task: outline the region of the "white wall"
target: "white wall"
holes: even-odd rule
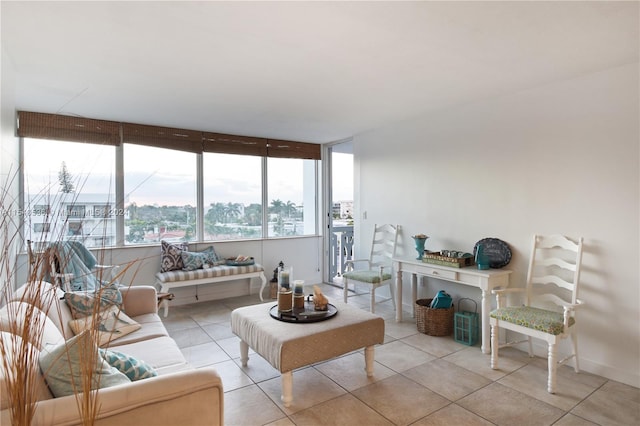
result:
[[[586,307],[578,313],[581,369],[640,387],[639,196],[639,65],[634,64],[579,77],[510,95],[434,113],[356,136],[354,142],[356,195],[355,206],[357,219],[366,211],[369,219],[356,221],[356,242],[368,246],[373,223],[397,223],[403,226],[402,251],[415,257],[410,236],[421,231],[430,236],[426,248],[434,250],[445,248],[471,251],[475,242],[484,237],[497,237],[509,243],[513,252],[511,286],[524,286],[531,235],[558,233],[585,238],[584,266],[579,297],[586,301]],[[430,279],[428,285],[419,289],[419,297],[431,296],[438,288],[446,288],[455,296],[472,296],[478,301],[480,291]],[[405,291],[404,305],[412,304]]]
[[[17,235],[19,223],[18,207],[19,189],[17,176],[19,161],[19,149],[18,141],[15,135],[15,124],[16,114],[14,84],[15,70],[12,62],[4,50],[2,50],[0,74],[0,198],[0,207],[2,215],[0,229],[0,252],[5,253],[5,241],[9,241],[6,253],[13,255],[17,250],[19,245],[13,237]],[[11,262],[2,262],[0,269],[0,290],[15,269]],[[4,232],[8,235],[5,240]]]

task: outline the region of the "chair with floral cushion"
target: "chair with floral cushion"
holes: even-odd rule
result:
[[[574,371],[579,373],[575,310],[584,303],[577,298],[583,247],[583,237],[575,241],[561,235],[542,236],[534,235],[532,248],[525,288],[500,289],[492,291],[497,297],[497,309],[490,313],[491,335],[491,369],[497,369],[499,348],[527,342],[529,355],[533,357],[532,337],[544,340],[548,343],[548,371],[547,392],[554,394],[556,389],[556,367],[574,358]],[[526,335],[526,339],[500,344],[498,337],[500,328]],[[572,347],[572,354],[558,361],[557,356],[557,344],[566,337],[571,337]],[[523,296],[522,304],[518,306],[506,306],[507,296],[512,297],[517,294]]]
[[[385,285],[389,285],[391,298],[395,310],[394,292],[392,286],[392,260],[395,254],[398,235],[399,225],[395,225],[385,224],[386,225],[375,226],[369,259],[359,259],[347,260],[346,264],[347,272],[343,273],[344,297],[344,302],[347,303],[348,293],[348,286],[351,281],[357,284],[367,285],[371,287],[370,296],[370,312],[375,313],[375,292],[377,288]],[[356,264],[366,265],[366,267],[356,268]]]

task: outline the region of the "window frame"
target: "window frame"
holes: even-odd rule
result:
[[[268,156],[261,156],[261,169],[262,230],[261,236],[256,238],[242,238],[226,240],[204,240],[204,190],[203,153],[196,153],[196,209],[197,219],[196,238],[188,243],[200,243],[228,241],[263,240],[269,240],[299,238],[319,236],[321,227],[319,222],[322,216],[319,211],[319,204],[321,187],[319,174],[321,159],[314,159],[313,209],[315,213],[315,229],[313,233],[300,235],[280,236],[269,236],[269,219],[268,163]],[[115,207],[115,211],[125,211],[124,182],[124,147],[124,143],[114,145],[115,153],[115,202],[107,205]],[[125,244],[125,215],[115,214],[100,219],[115,219],[115,244],[104,247],[116,248],[149,246],[156,243],[130,244]],[[26,137],[20,136],[19,141],[21,158],[24,159],[24,146]],[[19,176],[21,188],[24,188],[24,180],[26,171],[23,166]],[[26,194],[19,199],[22,210],[25,212]],[[26,232],[24,226],[27,222],[27,218],[22,216],[22,232]],[[53,139],[51,143],[62,142],[84,142]],[[85,211],[85,216],[93,216],[93,208]],[[49,139],[44,137],[28,137],[32,139]],[[273,155],[273,157],[284,158],[284,155]],[[312,197],[304,195],[305,200]],[[23,240],[28,239],[23,234]],[[293,156],[290,158],[302,158]],[[234,154],[238,155],[248,155],[246,154]]]

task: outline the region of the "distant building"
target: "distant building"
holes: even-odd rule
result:
[[[334,202],[332,206],[332,216],[333,218],[340,217],[340,203],[338,202]]]
[[[333,203],[332,210],[332,214],[334,218],[337,217],[341,219],[353,218],[353,200],[342,200]]]
[[[124,210],[118,212],[109,194],[58,193],[42,195],[29,195],[27,204],[24,209],[25,233],[25,238],[34,242],[34,248],[44,248],[51,242],[69,240],[76,240],[81,241],[88,247],[101,247],[115,245],[116,233],[116,216],[123,215],[127,220],[128,212]]]
[[[340,208],[339,215],[340,213],[340,218],[344,219],[347,218],[353,218],[353,203],[352,199],[347,201],[339,201]]]

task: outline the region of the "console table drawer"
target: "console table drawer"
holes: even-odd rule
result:
[[[449,271],[427,267],[425,268],[426,276],[432,276],[432,277],[445,279],[452,280],[457,280],[458,278],[458,273],[455,271]]]

